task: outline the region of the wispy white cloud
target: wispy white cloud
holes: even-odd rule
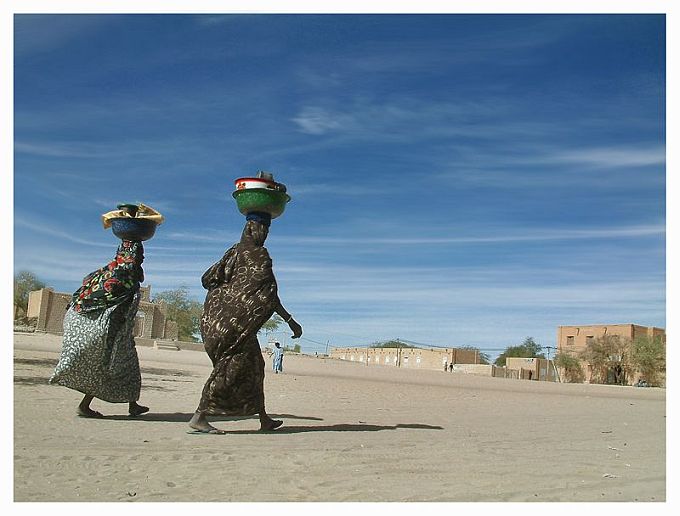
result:
[[[553,286],[522,286],[517,284],[498,286],[485,284],[473,285],[458,278],[441,279],[438,283],[423,284],[413,279],[400,276],[397,281],[371,282],[345,278],[329,283],[329,277],[322,283],[327,286],[323,290],[313,286],[290,286],[285,290],[308,303],[330,302],[355,310],[380,304],[371,311],[378,313],[399,310],[415,310],[420,313],[429,306],[431,310],[441,313],[453,310],[467,310],[476,307],[511,309],[531,307],[542,309],[559,307],[598,308],[605,305],[611,308],[621,306],[637,307],[654,305],[659,310],[663,309],[665,301],[665,284],[661,282],[582,283],[578,284]],[[406,304],[407,308],[399,306]]]
[[[619,168],[664,165],[666,161],[664,146],[656,145],[642,148],[619,147],[589,148],[558,152],[551,156],[539,157],[538,161],[545,163],[565,163],[588,166],[598,168]]]
[[[474,163],[483,168],[492,169],[496,167],[546,166],[565,165],[573,165],[581,167],[623,169],[631,167],[657,166],[665,164],[665,147],[659,144],[608,146],[584,146],[578,147],[573,144],[557,147],[553,145],[534,142],[531,146],[515,144],[511,146],[505,145],[493,152],[486,155],[484,160],[480,163],[479,157],[467,149],[459,147],[455,150],[459,153],[459,163],[463,166],[468,166]]]
[[[511,134],[524,133],[531,127],[535,127],[536,134],[540,129],[535,122],[506,121],[498,122],[497,117],[501,106],[492,107],[492,103],[467,102],[455,103],[430,101],[426,102],[412,98],[402,98],[397,101],[376,103],[360,97],[354,99],[350,105],[339,107],[328,105],[308,105],[301,108],[297,116],[291,119],[301,131],[308,134],[321,135],[329,133],[377,141],[420,140],[433,137],[474,136],[485,139],[492,138],[504,130]]]
[[[284,301],[302,322],[308,325],[307,329],[325,337],[331,336],[337,345],[366,344],[374,340],[398,337],[439,344],[448,341],[458,345],[469,344],[504,347],[528,335],[536,336],[543,344],[554,343],[555,328],[561,324],[606,324],[631,322],[663,325],[665,310],[665,282],[657,279],[631,281],[624,274],[616,280],[599,281],[595,278],[565,281],[557,271],[550,279],[544,274],[534,274],[533,279],[529,269],[522,272],[514,268],[497,267],[492,270],[473,269],[469,271],[454,269],[439,273],[416,268],[400,270],[334,269],[327,271],[307,271],[299,275],[279,274],[278,278]],[[351,338],[343,335],[350,333],[361,337]]]
[[[122,202],[131,202],[136,203],[140,202],[155,209],[164,216],[167,221],[169,215],[181,213],[182,208],[177,206],[176,201],[170,201],[167,197],[163,198],[144,197],[143,199],[139,199],[139,194],[130,194],[130,197],[123,199],[114,196],[108,197],[92,197],[88,199],[88,202],[100,207],[103,214],[116,208],[117,205]],[[164,237],[169,238],[167,231],[164,231]],[[168,225],[160,225],[165,229]],[[103,192],[96,192],[100,194]]]
[[[460,34],[452,33],[449,38],[441,39],[434,38],[427,41],[399,40],[375,40],[348,47],[341,57],[332,61],[333,65],[337,72],[349,76],[359,73],[381,74],[410,73],[417,72],[426,76],[437,71],[463,66],[482,66],[486,63],[492,63],[496,67],[535,66],[543,61],[544,57],[536,51],[561,39],[568,33],[568,29],[555,20],[543,19],[532,24],[532,29],[520,31],[515,28]],[[395,46],[400,50],[396,53]]]
[[[164,238],[168,240],[175,241],[198,243],[217,244],[223,245],[230,242],[235,242],[240,239],[241,233],[234,231],[228,231],[214,230],[204,227],[200,233],[194,232],[171,231],[164,234]]]
[[[118,16],[110,14],[100,15],[94,15],[80,14],[76,15],[60,14],[16,14],[14,20],[14,51],[17,58],[36,53],[52,51],[70,42],[87,36],[111,23],[115,22]]]
[[[14,221],[15,228],[21,228],[26,229],[38,234],[48,236],[52,239],[57,239],[89,247],[110,247],[110,245],[98,242],[94,242],[86,238],[82,238],[71,231],[48,224],[31,221],[24,218],[15,216]]]
[[[433,159],[433,179],[443,181],[447,184],[472,187],[479,186],[498,189],[540,190],[546,188],[577,188],[587,192],[589,188],[606,189],[610,191],[646,188],[665,188],[665,149],[662,145],[654,144],[631,146],[576,147],[573,143],[562,148],[535,142],[531,145],[502,143],[489,150],[472,146],[457,145]],[[641,173],[640,169],[646,169],[646,173]],[[629,199],[634,202],[634,195]]]
[[[132,26],[125,17],[61,18],[49,16],[17,27],[15,131],[15,266],[29,268],[64,291],[72,291],[86,273],[109,260],[117,241],[98,224],[97,216],[123,200],[148,202],[168,218],[147,246],[146,276],[155,293],[187,284],[194,299],[204,299],[199,276],[239,237],[242,218],[233,209],[231,180],[249,169],[269,168],[289,187],[294,200],[283,224],[276,226],[268,240],[283,302],[299,317],[308,336],[324,341],[330,333],[358,335],[357,344],[395,336],[422,341],[513,344],[527,334],[551,342],[558,324],[616,321],[662,324],[665,319],[664,146],[659,116],[660,64],[653,55],[641,66],[612,50],[611,73],[591,67],[593,76],[573,73],[579,62],[561,60],[564,49],[573,48],[574,30],[596,38],[615,21],[594,16],[577,23],[558,16],[507,18],[474,30],[467,23],[447,32],[439,17],[430,31],[425,17],[405,31],[396,30],[406,17],[341,24],[309,18],[213,15],[174,17],[170,28],[157,17],[138,17]],[[661,22],[631,33],[606,32],[608,40],[627,52],[659,40]],[[115,38],[132,29],[142,45],[114,45]],[[181,33],[187,38],[170,53],[162,42]],[[338,30],[332,39],[318,29],[325,23]],[[37,88],[42,77],[51,72],[51,88]],[[297,30],[311,20],[312,31]],[[447,195],[440,204],[432,195]],[[452,29],[462,18],[451,17]]]
[[[403,236],[390,238],[374,237],[312,236],[293,236],[285,237],[282,241],[288,244],[297,244],[356,245],[378,246],[383,245],[440,245],[529,242],[568,240],[607,239],[632,238],[648,236],[660,236],[665,235],[666,229],[664,224],[621,227],[569,229],[551,229],[541,230],[534,227],[522,230],[515,227],[510,231],[502,234],[478,235],[455,237],[407,237]],[[277,236],[271,237],[276,240]]]
[[[143,141],[119,140],[110,140],[97,142],[92,140],[85,140],[64,142],[54,141],[27,141],[17,140],[14,144],[14,149],[16,153],[39,156],[65,158],[106,159],[129,159],[145,157],[160,157],[171,158],[177,155],[180,148],[183,153],[189,152],[187,148],[191,142],[185,138],[181,140],[181,146],[177,145],[178,141],[171,137],[163,140],[147,140]]]
[[[489,266],[456,264],[427,267],[422,264],[395,266],[384,262],[334,265],[327,262],[306,262],[307,252],[299,246],[293,254],[286,252],[275,256],[275,269],[283,302],[305,325],[308,337],[322,339],[333,338],[335,344],[364,344],[384,338],[400,337],[441,344],[454,335],[456,345],[498,342],[509,345],[498,336],[522,338],[524,333],[537,337],[544,343],[550,342],[557,324],[600,322],[639,322],[663,320],[665,308],[665,284],[662,271],[655,277],[637,277],[632,281],[625,271],[613,271],[604,278],[566,257],[563,261],[547,265],[506,263]],[[200,285],[200,274],[221,256],[223,250],[198,252],[191,244],[172,253],[154,241],[147,246],[146,285],[152,285],[153,294],[187,285],[192,298],[202,301],[205,292]],[[31,264],[32,272],[67,292],[74,290],[87,272],[106,263],[112,250],[111,242],[93,247],[90,242],[77,239],[78,248],[53,246],[50,253],[35,252],[21,259]],[[356,339],[341,335],[354,332]],[[630,234],[628,228],[616,232]],[[44,233],[54,236],[50,227]]]
[[[293,195],[295,199],[302,197],[316,197],[323,196],[327,199],[340,199],[346,197],[363,197],[376,195],[376,185],[367,177],[364,182],[348,184],[343,182],[339,185],[337,181],[324,183],[311,181],[307,182],[297,182],[291,185],[289,192]],[[380,184],[380,195],[385,196],[399,192],[401,187],[397,184]]]
[[[319,107],[310,106],[303,108],[301,112],[292,120],[299,126],[301,131],[309,134],[320,135],[330,131],[341,130],[347,130],[354,124],[351,116],[346,114],[336,113],[331,113],[323,108]]]
[[[222,26],[228,24],[236,23],[241,20],[243,15],[239,14],[230,14],[194,14],[193,17],[194,21],[199,25],[212,27],[213,26]]]
[[[337,71],[333,70],[324,71],[320,70],[318,66],[311,66],[306,63],[297,65],[299,66],[294,71],[295,75],[300,82],[307,86],[325,91],[331,88],[342,86],[343,82],[343,75]]]
[[[81,144],[36,143],[15,141],[14,145],[14,149],[16,153],[53,157],[64,157],[87,158],[112,156],[110,147],[105,148],[96,146],[89,142],[81,142]]]

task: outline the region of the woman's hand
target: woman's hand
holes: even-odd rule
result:
[[[302,334],[302,328],[300,324],[291,317],[289,321],[288,320],[288,324],[293,334],[292,338],[294,339],[299,338]]]

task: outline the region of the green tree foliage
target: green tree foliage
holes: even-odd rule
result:
[[[292,348],[288,346],[284,346],[284,351],[290,351],[296,353],[300,353],[301,351],[301,345],[299,344],[295,344]]]
[[[273,314],[271,318],[263,324],[258,333],[263,332],[266,334],[274,332],[281,326],[284,322],[282,318],[276,314]]]
[[[616,335],[606,335],[593,339],[587,343],[586,347],[581,353],[579,358],[586,361],[592,368],[591,383],[614,384],[625,385],[627,377],[633,370],[630,358],[631,343],[629,339]]]
[[[505,351],[499,355],[499,357],[495,360],[494,364],[498,366],[506,366],[506,358],[510,357],[529,358],[545,358],[545,355],[541,351],[542,347],[537,343],[536,343],[532,337],[527,337],[521,345],[507,347]]]
[[[582,368],[580,360],[576,357],[568,353],[558,353],[555,357],[554,362],[557,367],[563,370],[564,380],[568,383],[581,383],[585,380],[585,375]]]
[[[665,343],[662,338],[658,336],[653,338],[644,336],[635,339],[632,343],[630,350],[630,360],[631,364],[640,374],[642,379],[646,381],[649,385],[660,385],[663,381],[666,369],[666,348]]]
[[[478,363],[486,365],[490,363],[490,356],[488,353],[482,352],[477,348],[473,346],[463,346],[458,348],[459,349],[463,350],[476,351],[478,355]]]
[[[374,348],[416,348],[416,346],[406,344],[397,339],[398,340],[379,341],[374,343],[369,347]]]
[[[183,286],[174,290],[164,291],[156,295],[153,300],[155,302],[164,302],[167,308],[167,318],[177,323],[178,328],[179,340],[193,342],[198,341],[197,335],[200,329],[200,321],[202,314],[203,308],[201,303],[189,299],[187,287]]]
[[[38,279],[36,275],[28,271],[22,271],[14,275],[14,304],[17,308],[16,315],[18,320],[25,320],[28,306],[29,293],[32,291],[39,290],[45,287],[45,283]]]

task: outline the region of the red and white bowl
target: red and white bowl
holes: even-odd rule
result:
[[[258,189],[277,190],[277,183],[274,181],[262,178],[257,178],[243,177],[235,180],[235,186],[236,190]]]

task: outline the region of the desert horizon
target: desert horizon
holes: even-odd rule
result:
[[[61,337],[47,334],[14,334],[14,501],[275,502],[548,502],[597,501],[662,502],[666,500],[665,389],[579,384],[565,384],[483,377],[440,371],[361,366],[357,363],[304,355],[286,354],[283,374],[274,375],[267,359],[265,386],[267,411],[284,423],[274,432],[260,433],[256,416],[243,418],[213,417],[209,419],[227,435],[190,434],[188,425],[211,367],[206,353],[138,347],[143,383],[140,402],[149,406],[151,412],[137,418],[128,418],[125,404],[92,403],[106,418],[99,420],[76,417],[75,408],[82,395],[75,391],[47,384],[61,347]]]

